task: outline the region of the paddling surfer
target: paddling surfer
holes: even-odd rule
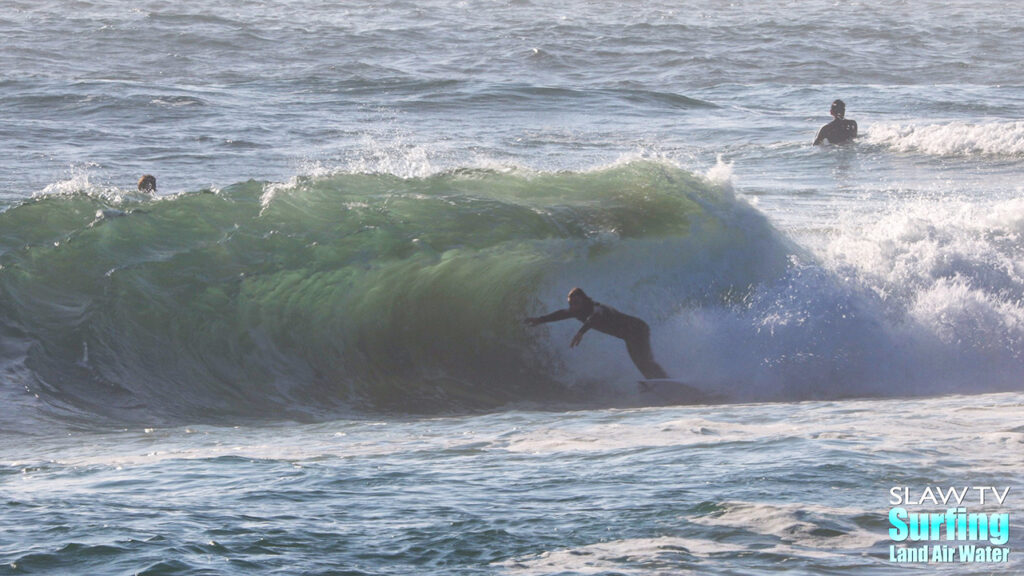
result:
[[[570,344],[571,348],[577,346],[586,332],[591,329],[619,338],[625,341],[630,358],[646,379],[657,379],[668,378],[667,374],[654,359],[650,342],[650,329],[646,322],[638,318],[624,314],[609,306],[596,302],[586,295],[582,289],[576,287],[567,294],[569,307],[543,316],[527,318],[525,322],[529,326],[575,318],[584,324],[575,335]]]

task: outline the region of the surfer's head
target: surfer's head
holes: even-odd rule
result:
[[[152,193],[156,192],[156,180],[154,176],[149,174],[145,174],[147,175],[142,176],[138,182],[138,190],[141,192]]]
[[[841,99],[837,99],[831,104],[830,114],[838,119],[843,119],[845,115],[845,104]]]
[[[593,306],[593,300],[587,296],[583,290],[577,287],[571,290],[568,295],[568,301],[570,310],[584,309]]]

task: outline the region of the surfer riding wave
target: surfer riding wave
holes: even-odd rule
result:
[[[630,358],[646,379],[664,379],[669,377],[654,359],[650,341],[650,329],[646,322],[640,319],[623,313],[611,307],[594,301],[581,288],[575,288],[568,293],[569,307],[543,316],[527,318],[524,322],[531,326],[574,318],[584,323],[570,343],[571,348],[577,346],[586,332],[591,329],[619,338],[625,341]]]

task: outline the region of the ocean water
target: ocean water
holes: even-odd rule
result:
[[[345,2],[289,0],[215,6],[195,1],[5,1],[0,20],[0,460],[0,574],[1016,574],[1024,569],[1024,119],[1024,27],[1015,5],[982,1],[848,2]],[[575,321],[527,328],[522,319],[562,307],[572,287],[650,323],[655,358],[694,393],[642,392],[622,342],[594,332],[570,350]],[[967,489],[964,512],[1005,519],[1006,538],[898,540],[890,510],[940,514],[956,507],[932,493]],[[920,546],[982,545],[1010,552],[1004,561],[900,562],[892,555]],[[842,97],[861,134],[851,145],[811,146],[833,99]],[[134,189],[144,172],[158,177],[155,195]]]

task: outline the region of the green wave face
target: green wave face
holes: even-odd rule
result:
[[[173,418],[214,418],[229,415],[302,417],[345,410],[431,411],[494,407],[516,401],[571,401],[580,395],[546,338],[522,325],[522,318],[563,306],[565,293],[576,284],[655,324],[693,301],[711,300],[777,276],[786,266],[786,248],[761,215],[701,178],[662,163],[636,162],[590,172],[542,173],[461,170],[413,180],[369,173],[298,179],[287,184],[243,182],[215,193],[206,191],[161,198],[112,198],[84,193],[39,198],[0,213],[0,309],[8,361],[21,361],[32,374],[30,386],[50,403],[123,417],[136,412]]]

